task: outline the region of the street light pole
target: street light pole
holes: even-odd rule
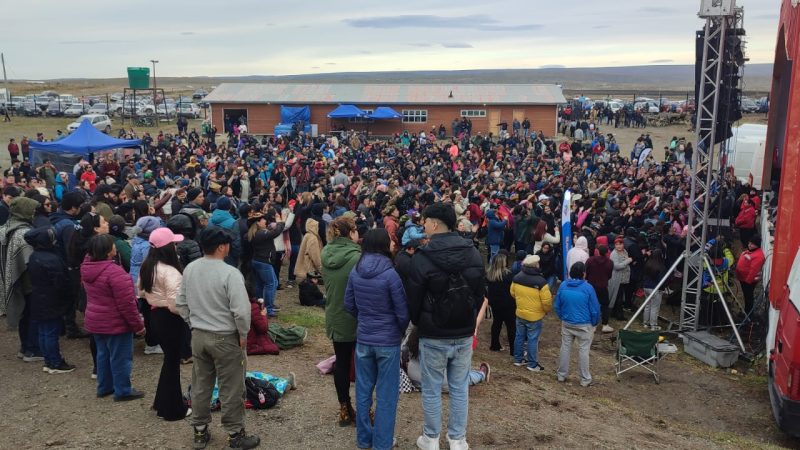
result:
[[[152,63],[153,67],[153,104],[155,108],[157,104],[157,87],[156,70],[155,65],[160,61],[152,59],[149,61]]]

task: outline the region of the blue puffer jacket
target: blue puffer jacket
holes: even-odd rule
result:
[[[583,280],[570,279],[561,284],[554,302],[554,309],[561,320],[569,324],[576,325],[589,325],[596,326],[600,320],[600,307],[598,299],[593,288],[587,281]]]
[[[486,245],[498,245],[502,243],[503,239],[504,230],[508,220],[500,220],[497,216],[495,210],[489,209],[486,214],[488,232],[486,238]]]
[[[409,241],[423,239],[427,237],[422,226],[418,225],[411,224],[407,224],[401,242],[402,246],[408,245]]]
[[[357,319],[357,342],[368,345],[379,346],[393,346],[400,345],[409,322],[410,316],[403,284],[388,257],[372,253],[363,255],[349,275],[344,301],[346,310]]]
[[[132,239],[131,247],[130,268],[130,274],[135,290],[138,289],[138,279],[141,266],[148,254],[150,249],[149,234],[141,233]]]

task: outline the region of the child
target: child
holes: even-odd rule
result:
[[[39,346],[42,352],[45,363],[42,371],[52,374],[73,372],[75,366],[67,363],[61,354],[59,344],[59,338],[62,326],[62,318],[67,311],[71,300],[68,289],[63,289],[68,283],[67,268],[65,263],[55,248],[56,242],[55,230],[51,227],[40,227],[28,231],[24,236],[25,241],[34,248],[28,263],[28,273],[32,289],[29,301],[31,319],[38,323]]]
[[[299,285],[299,300],[301,305],[306,306],[316,306],[324,308],[326,301],[325,297],[318,287],[318,285],[321,279],[321,275],[317,272],[312,272],[307,274],[307,276]]]

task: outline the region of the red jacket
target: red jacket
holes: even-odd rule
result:
[[[761,276],[761,271],[765,261],[765,256],[761,248],[758,248],[753,251],[745,250],[740,256],[736,266],[735,272],[738,280],[743,283],[752,284],[756,283],[756,278]]]
[[[263,313],[258,303],[251,302],[251,326],[247,338],[247,355],[270,354],[279,354],[279,348],[271,339],[268,333],[269,328],[267,318]]]
[[[129,332],[137,333],[144,329],[144,324],[138,310],[136,297],[130,275],[121,267],[111,260],[91,261],[87,258],[81,266],[81,280],[86,292],[87,303],[85,313],[84,327],[90,334],[117,335]]]
[[[750,206],[740,211],[738,215],[735,220],[735,226],[740,228],[747,229],[751,229],[755,228],[756,215],[757,215],[755,208]]]

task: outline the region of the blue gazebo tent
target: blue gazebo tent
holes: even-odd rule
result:
[[[401,119],[402,115],[390,107],[380,106],[375,109],[374,112],[368,115],[369,118],[378,120],[387,119]]]
[[[327,117],[333,119],[341,119],[358,118],[365,117],[366,113],[362,110],[354,105],[348,104],[342,104],[328,114]]]

